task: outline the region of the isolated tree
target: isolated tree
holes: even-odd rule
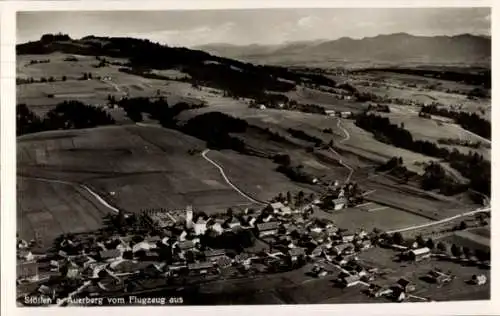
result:
[[[475,251],[475,255],[478,259],[480,261],[484,261],[489,260],[489,254],[487,252],[480,249],[476,249]]]
[[[433,240],[431,239],[433,238],[429,238],[426,242],[425,246],[426,244],[426,248],[427,247],[430,249],[434,249],[435,245]]]
[[[62,81],[66,81],[67,79],[67,77],[66,76],[62,76]]]
[[[399,232],[397,232],[392,235],[392,240],[394,244],[396,244],[401,245],[404,241],[404,239],[401,233]]]
[[[278,195],[277,199],[279,202],[283,202],[285,199],[283,193],[280,192]]]
[[[459,225],[459,229],[462,230],[468,229],[467,228],[467,223],[465,221],[461,221]]]
[[[229,207],[226,212],[226,215],[230,217],[234,216],[233,215],[233,209]]]
[[[416,238],[416,240],[415,240],[419,246],[423,246],[425,243],[425,241],[422,235],[418,235]]]
[[[292,195],[290,191],[287,191],[286,196],[286,198],[289,204],[291,204],[293,200],[292,197]]]
[[[309,198],[309,199],[311,202],[315,200],[315,194],[314,193],[310,193]]]
[[[445,244],[442,242],[438,242],[437,247],[437,249],[444,253],[448,252],[447,251],[447,249],[446,244]]]
[[[128,250],[126,251],[124,251],[122,257],[124,258],[122,259],[127,259],[132,260],[134,256],[132,251]]]
[[[463,253],[463,251],[461,247],[456,245],[457,244],[453,244],[451,248],[451,253],[452,251],[453,256],[458,257],[460,257]]]
[[[470,248],[466,247],[463,247],[463,253],[467,258],[472,254]]]
[[[300,206],[303,203],[305,195],[303,191],[302,190],[298,192],[296,199],[297,199],[297,202]]]

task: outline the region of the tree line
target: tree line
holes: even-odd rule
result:
[[[486,195],[490,195],[491,171],[490,162],[476,152],[474,153],[470,152],[466,155],[459,152],[456,148],[451,151],[445,148],[439,147],[430,141],[414,140],[410,132],[403,127],[395,124],[390,124],[390,119],[371,114],[364,113],[357,116],[355,124],[359,127],[373,133],[377,140],[399,147],[423,154],[431,157],[440,158],[450,163],[451,167],[459,171],[462,175],[470,180],[469,187]]]
[[[16,135],[21,135],[45,131],[90,128],[98,126],[115,124],[115,120],[105,111],[99,108],[81,103],[77,101],[66,101],[57,104],[55,108],[46,113],[44,117],[39,117],[24,104],[17,105],[16,120]]]

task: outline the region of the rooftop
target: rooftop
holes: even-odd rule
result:
[[[206,269],[214,267],[212,262],[200,262],[198,263],[188,264],[188,268],[189,270],[193,270]]]
[[[411,252],[415,255],[421,255],[425,254],[430,253],[430,249],[428,247],[424,247],[422,248],[411,250]]]
[[[266,222],[268,223],[263,223],[257,224],[257,229],[260,231],[272,230],[280,228],[279,227],[279,223],[277,222]]]

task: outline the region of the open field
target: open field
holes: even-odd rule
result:
[[[430,220],[426,218],[389,207],[385,207],[379,204],[372,203],[365,206],[345,209],[337,211],[323,212],[325,211],[317,211],[316,217],[327,218],[334,221],[338,226],[355,232],[358,229],[363,229],[366,231],[372,231],[375,227],[384,231],[430,222]]]
[[[487,226],[489,227],[482,227],[468,230],[472,233],[480,236],[486,238],[490,238],[491,236],[491,227]]]
[[[203,142],[172,130],[149,127],[130,126],[128,127],[105,127],[89,130],[42,133],[20,137],[18,148],[18,174],[22,175],[82,183],[89,186],[115,207],[132,212],[138,212],[142,209],[163,207],[169,209],[180,209],[191,203],[196,209],[208,212],[223,212],[229,207],[251,207],[252,203],[235,191],[226,183],[217,169],[198,154],[188,155],[187,151],[194,148],[203,149]],[[260,160],[230,152],[211,151],[209,156],[226,169],[227,175],[242,190],[261,199],[268,199],[284,191],[296,191],[305,189],[291,182],[283,175],[274,171],[275,165],[268,160]],[[41,198],[38,194],[41,190],[30,190],[26,195],[21,187],[20,217],[24,217],[28,211],[27,207]],[[45,198],[54,200],[53,205],[60,208],[60,214],[72,214],[72,203],[53,195],[57,191],[45,193]],[[80,226],[84,221],[65,223],[64,228],[68,231],[81,230]],[[100,221],[100,217],[87,226],[95,227]],[[26,235],[30,234],[29,226],[23,226],[23,230],[27,228]],[[37,183],[41,187],[49,186],[53,184]],[[87,212],[95,213],[92,207]]]
[[[338,303],[359,302],[361,299],[366,301],[367,297],[360,293],[362,286],[356,286],[352,288],[342,289],[335,287],[333,281],[337,276],[337,271],[326,277],[318,279],[305,275],[312,267],[311,263],[301,268],[290,272],[262,275],[250,278],[221,280],[200,286],[199,293],[202,300],[199,304],[298,304],[314,304],[323,303],[327,300],[334,300]]]
[[[62,233],[74,233],[90,231],[101,227],[103,216],[110,211],[96,201],[87,192],[76,186],[59,183],[50,183],[22,177],[18,177],[17,181],[18,189],[18,193],[17,198],[18,202],[17,223],[19,236],[26,240],[30,240],[38,236],[43,244],[42,248],[48,247],[52,246],[52,240]]]
[[[377,267],[386,274],[379,277],[374,281],[378,284],[387,286],[394,285],[401,278],[405,278],[415,284],[416,290],[410,294],[438,301],[447,300],[489,299],[490,295],[490,271],[473,266],[468,266],[453,262],[432,259],[416,263],[408,262],[397,262],[393,260],[397,252],[390,249],[380,248],[376,247],[363,252],[359,256],[361,262],[373,267]],[[428,273],[432,268],[438,268],[445,272],[450,271],[456,278],[449,284],[439,287],[435,284],[431,284],[419,279]],[[481,286],[470,285],[466,283],[475,274],[485,274],[488,279],[488,284]],[[385,301],[382,297],[380,300]]]
[[[20,55],[17,64],[17,76],[24,79],[32,77],[37,80],[53,77],[56,82],[41,82],[17,85],[17,104],[26,103],[38,114],[43,114],[56,104],[66,100],[75,100],[91,104],[107,104],[109,94],[117,99],[126,95],[130,97],[148,97],[161,95],[167,98],[168,102],[174,104],[178,102],[200,102],[188,96],[189,92],[183,93],[177,92],[191,88],[188,84],[180,82],[145,78],[125,73],[119,71],[120,66],[110,65],[98,68],[93,67],[99,63],[95,57],[56,53],[48,55]],[[26,66],[29,60],[50,59],[50,63],[42,63]],[[78,80],[85,73],[91,73],[93,80]],[[69,55],[77,58],[78,62],[64,61]],[[176,78],[183,73],[170,71],[170,74]],[[66,81],[61,81],[62,76],[66,76]],[[122,63],[127,60],[114,60]],[[115,59],[106,57],[110,62]],[[103,80],[107,76],[110,80]],[[101,76],[101,80],[96,79]]]
[[[449,236],[447,236],[439,240],[451,245],[452,244],[460,245],[460,246],[469,248],[469,249],[473,250],[477,249],[485,251],[490,251],[490,238],[488,237],[481,236],[470,231],[458,231]]]

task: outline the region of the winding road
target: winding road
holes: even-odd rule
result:
[[[330,146],[329,150],[339,157],[339,163],[344,167],[349,170],[349,173],[344,182],[346,183],[349,182],[354,172],[353,168],[346,164],[342,161],[342,156],[336,151],[331,147]],[[341,126],[341,121],[339,118],[337,121],[337,127],[343,131],[345,135],[345,137],[341,140],[338,142],[341,144],[345,142],[350,139],[350,135],[346,129]]]
[[[476,209],[476,210],[460,214],[440,220],[427,223],[419,225],[416,225],[400,229],[385,232],[389,234],[390,234],[398,232],[404,232],[428,227],[448,222],[459,218],[464,217],[470,216],[479,213],[491,212],[491,208],[489,205],[488,207]]]
[[[267,203],[255,199],[251,197],[242,191],[235,185],[232,183],[226,175],[222,167],[214,161],[211,159],[207,157],[207,155],[210,150],[211,149],[205,149],[201,154],[203,158],[209,162],[217,168],[221,174],[227,184],[242,196],[248,200],[254,203],[256,203],[260,205],[266,205]]]

